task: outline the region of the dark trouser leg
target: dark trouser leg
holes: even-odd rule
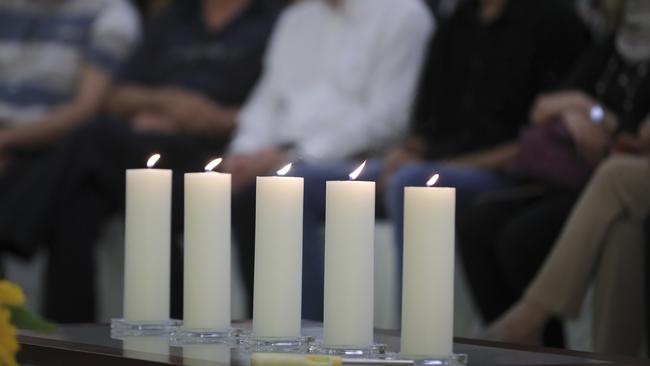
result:
[[[498,241],[497,253],[499,260],[499,266],[504,274],[506,280],[516,297],[520,298],[547,256],[557,237],[577,198],[577,193],[568,192],[552,194],[519,210],[516,215],[512,216],[505,225]],[[553,319],[547,325],[543,339],[545,345],[559,347],[564,347],[564,337],[562,323],[559,319]]]
[[[233,197],[232,212],[232,218],[233,232],[238,250],[239,262],[245,287],[247,302],[249,307],[245,313],[249,319],[252,315],[254,275],[255,228],[255,185],[253,184],[237,194]]]
[[[173,242],[172,247],[172,264],[171,317],[182,318],[182,248],[175,242],[182,230],[182,180],[184,171],[201,171],[208,157],[219,152],[220,146],[206,144],[199,140],[183,136],[174,136],[133,133],[125,124],[109,121],[98,121],[84,126],[67,141],[66,149],[75,152],[64,156],[68,159],[59,164],[66,167],[67,174],[60,188],[59,200],[53,213],[55,232],[50,241],[52,263],[47,280],[49,286],[46,313],[57,314],[62,307],[77,307],[78,314],[91,314],[94,308],[94,285],[93,246],[105,217],[123,208],[125,187],[125,169],[142,167],[151,153],[160,152],[163,156],[160,167],[174,169],[174,179],[172,211]],[[79,299],[75,305],[70,299],[56,295],[56,291],[74,273],[85,278],[78,288],[79,294],[85,294],[87,299]],[[64,255],[76,255],[75,266],[65,266],[60,264]],[[71,224],[66,217],[79,217],[76,225]],[[67,321],[67,316],[59,321]],[[85,321],[93,321],[92,316]]]
[[[67,152],[57,148],[41,155],[19,156],[10,165],[0,180],[0,243],[2,250],[26,259],[31,258],[41,245],[51,237],[56,208],[61,204],[60,188],[64,181],[67,173],[65,164]]]
[[[102,224],[112,211],[111,206],[96,195],[79,192],[78,196],[66,206],[62,213],[66,219],[65,227],[60,231],[56,242],[52,243],[55,247],[50,248],[46,271],[44,304],[46,317],[60,323],[76,323],[93,322],[95,318],[96,302],[94,277],[94,243],[91,239],[97,237],[98,231]]]
[[[45,277],[45,315],[54,321],[63,322],[86,322],[94,320],[94,290],[93,277],[90,271],[93,267],[92,241],[83,239],[96,236],[95,232],[107,209],[101,198],[82,188],[78,167],[83,155],[84,145],[75,139],[70,139],[42,155],[19,160],[13,168],[9,169],[3,181],[0,214],[0,239],[15,253],[29,258],[40,245],[46,245],[50,254]]]
[[[500,202],[494,203],[477,205],[460,217],[458,225],[458,247],[469,286],[483,321],[487,324],[497,319],[516,299],[503,274],[499,269],[496,250],[497,238],[506,219],[520,206],[522,202]]]
[[[134,145],[128,138],[129,134],[127,126],[109,121],[99,121],[84,125],[76,131],[66,140],[58,151],[46,158],[52,166],[57,166],[65,173],[56,184],[58,189],[57,200],[50,208],[50,219],[41,225],[50,228],[44,239],[48,244],[49,253],[44,303],[46,317],[58,322],[91,322],[95,320],[95,308],[94,243],[106,216],[118,212],[123,206],[124,198],[124,171],[127,167],[128,156],[134,154]],[[70,297],[69,288],[72,283],[75,292]]]

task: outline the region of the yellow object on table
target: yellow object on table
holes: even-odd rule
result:
[[[257,353],[252,355],[251,364],[253,366],[342,366],[342,358],[334,356],[316,355],[301,355],[293,354],[271,353]]]

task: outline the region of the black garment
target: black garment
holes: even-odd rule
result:
[[[590,95],[616,114],[619,119],[619,131],[635,134],[640,123],[650,112],[650,60],[632,64],[626,62],[618,53],[615,46],[615,39],[612,38],[587,53],[574,69],[564,84],[562,89],[576,89],[581,90]]]
[[[171,86],[195,90],[225,106],[240,106],[245,100],[260,74],[267,41],[280,8],[273,0],[252,0],[246,10],[217,32],[207,28],[202,20],[200,0],[186,0],[175,2],[168,11],[162,14],[148,27],[143,42],[133,54],[120,78],[122,82],[151,86]]]
[[[549,243],[553,242],[560,231],[565,220],[578,196],[578,192],[556,191],[549,191],[537,197],[526,197],[514,199],[496,200],[476,205],[471,211],[459,220],[458,226],[459,248],[469,285],[483,320],[487,323],[494,321],[518,299],[522,296],[524,290],[539,268],[550,249]],[[563,336],[561,327],[554,323],[552,331],[548,331],[544,340],[547,346],[563,346]]]
[[[482,24],[478,17],[479,7],[477,0],[465,2],[448,21],[441,25],[433,39],[421,81],[414,111],[412,133],[425,139],[428,143],[430,159],[455,155],[496,145],[515,138],[521,126],[528,122],[528,114],[534,97],[543,90],[552,86],[565,76],[588,43],[588,32],[573,13],[569,4],[563,1],[512,0],[508,2],[502,15],[492,23]]]
[[[101,120],[86,124],[49,152],[15,161],[0,182],[0,249],[29,257],[43,244],[50,250],[46,279],[45,315],[56,322],[93,322],[95,312],[93,246],[105,218],[121,210],[124,203],[125,169],[142,166],[154,151],[163,154],[160,166],[174,169],[173,196],[173,237],[177,238],[182,228],[182,174],[187,171],[201,171],[208,159],[221,155],[227,140],[183,135],[140,134],[132,131],[126,121]],[[156,20],[145,37],[144,44],[135,53],[122,77],[127,83],[151,86],[170,86],[194,90],[223,105],[242,105],[261,71],[261,57],[279,9],[267,6],[267,2],[254,0],[251,5],[220,31],[212,32],[203,27],[197,1],[180,2]],[[182,274],[180,248],[174,244],[172,256],[172,317],[182,317]]]
[[[541,264],[549,249],[548,243],[555,239],[561,228],[578,195],[574,192],[547,192],[538,196],[489,201],[478,204],[458,221],[459,250],[462,256],[469,283],[481,314],[485,322],[494,321],[516,300],[521,296],[524,289]]]

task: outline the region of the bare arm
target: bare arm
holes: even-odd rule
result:
[[[3,130],[0,134],[0,148],[4,149],[13,148],[28,148],[48,144],[61,138],[76,126],[94,116],[98,110],[105,94],[110,86],[111,80],[107,74],[92,66],[85,66],[76,96],[69,102],[55,108],[44,116],[33,121],[29,121]]]
[[[583,92],[575,90],[564,91],[540,95],[535,102],[531,114],[531,119],[534,123],[541,124],[553,120],[554,118],[565,117],[566,112],[580,113],[589,116],[592,108],[600,103],[599,102]],[[616,130],[618,123],[617,116],[611,111],[604,107],[605,116],[604,114],[603,127],[610,132]]]
[[[151,87],[132,84],[115,88],[108,96],[106,106],[109,113],[125,119],[129,122],[134,123],[136,128],[155,130],[168,133],[183,132],[191,135],[204,136],[219,136],[231,134],[235,127],[238,108],[225,107],[203,95],[192,90],[172,87]],[[148,117],[148,122],[145,128],[138,124],[144,114]],[[157,126],[156,119],[166,126]]]
[[[123,86],[117,86],[113,88],[106,99],[105,107],[107,112],[112,115],[129,119],[134,117],[141,113],[161,112],[164,108],[164,102],[161,94],[158,89],[149,87],[132,84],[128,84]]]
[[[535,123],[544,123],[561,116],[565,111],[573,109],[588,113],[590,108],[598,103],[595,100],[584,93],[576,90],[567,90],[558,92],[543,94],[538,96],[531,110],[531,120]]]

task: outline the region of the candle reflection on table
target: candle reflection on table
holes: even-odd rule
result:
[[[225,364],[230,364],[231,358],[231,350],[230,346],[222,344],[211,344],[207,345],[186,345],[182,347],[183,357],[183,365],[198,366],[205,365],[205,361],[215,362]]]
[[[126,357],[151,361],[164,362],[169,362],[170,349],[168,337],[139,336],[141,337],[132,336],[134,337],[126,337],[122,339],[123,355]]]

